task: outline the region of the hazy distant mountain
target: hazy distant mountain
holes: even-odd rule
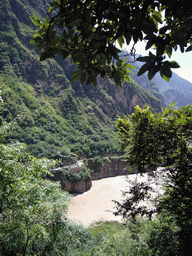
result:
[[[171,78],[169,82],[167,82],[161,78],[159,74],[156,75],[153,80],[156,84],[158,86],[159,90],[164,97],[167,104],[169,104],[173,102],[176,102],[176,106],[174,107],[179,107],[184,106],[189,104],[192,105],[192,83],[180,77],[175,73],[173,72],[172,78]]]
[[[150,87],[149,84],[152,83],[153,85],[158,87],[159,92],[161,95],[160,97],[163,105],[164,103],[167,105],[171,104],[172,102],[176,102],[176,103],[175,107],[179,107],[184,106],[189,104],[192,105],[192,83],[180,77],[175,73],[173,72],[172,78],[171,78],[169,82],[167,82],[161,77],[159,73],[157,73],[155,77],[150,81],[148,80],[147,73],[146,73],[139,77],[138,78],[137,73],[139,69],[144,63],[143,62],[139,62],[135,61],[137,62],[132,63],[136,68],[136,70],[132,76],[136,82],[140,84],[143,88],[149,90],[153,95],[153,91],[150,91]],[[133,61],[133,58],[128,57],[130,61]],[[163,100],[162,96],[163,94],[164,98]]]

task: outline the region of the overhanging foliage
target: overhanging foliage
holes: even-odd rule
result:
[[[116,43],[122,48],[124,43],[131,46],[131,55],[135,56],[135,44],[139,41],[145,40],[146,44],[146,50],[151,48],[155,49],[155,54],[149,53],[149,56],[139,57],[138,60],[146,63],[141,68],[138,75],[140,75],[147,71],[149,79],[152,79],[156,73],[160,71],[161,76],[168,82],[172,74],[171,68],[178,68],[179,66],[176,62],[164,60],[166,56],[171,57],[173,51],[180,47],[181,52],[192,50],[192,43],[191,38],[192,34],[191,25],[192,8],[189,2],[174,0],[137,0],[133,1],[103,0],[88,0],[84,1],[56,0],[51,2],[47,17],[44,21],[34,16],[32,18],[34,24],[40,28],[36,33],[31,41],[40,52],[40,60],[54,57],[58,52],[63,58],[72,57],[73,61],[78,64],[78,69],[73,75],[73,81],[80,79],[81,83],[85,82],[88,84],[92,82],[96,86],[96,77],[100,74],[102,78],[108,76],[114,79],[115,83],[119,86],[121,85],[121,79],[129,80],[128,72],[132,72],[128,69],[134,68],[124,60],[121,60],[118,55],[121,51],[117,48]]]

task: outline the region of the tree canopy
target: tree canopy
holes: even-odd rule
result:
[[[168,82],[172,75],[171,68],[177,68],[180,66],[174,61],[167,61],[165,57],[171,57],[173,51],[180,47],[181,52],[192,50],[192,27],[191,23],[192,7],[189,1],[179,0],[136,0],[132,1],[106,0],[80,0],[76,1],[72,0],[55,0],[50,3],[50,7],[47,16],[44,21],[34,16],[32,18],[34,24],[39,27],[31,41],[40,52],[40,60],[54,57],[58,52],[63,58],[72,57],[73,61],[79,66],[73,75],[73,81],[80,79],[81,83],[85,82],[88,84],[92,82],[96,86],[96,77],[100,74],[103,79],[106,75],[113,79],[119,87],[122,79],[129,81],[129,77],[128,73],[131,72],[132,65],[126,62],[126,58],[122,59],[119,55],[120,51],[117,47],[117,43],[122,49],[124,44],[129,45],[131,49],[129,54],[135,58],[135,46],[138,41],[146,41],[146,50],[153,48],[155,53],[149,52],[149,56],[139,57],[136,59],[144,63],[137,74],[140,75],[148,71],[148,76],[151,80],[155,74],[160,71],[161,76]]]
[[[133,113],[128,118],[118,119],[117,124],[119,130],[119,134],[122,140],[122,145],[127,151],[127,159],[130,165],[134,165],[139,172],[149,172],[149,170],[156,170],[157,167],[165,167],[161,171],[161,177],[163,177],[165,184],[165,190],[164,195],[157,199],[156,210],[152,211],[149,209],[139,207],[137,202],[143,200],[148,194],[150,187],[143,183],[135,185],[130,191],[131,197],[127,198],[122,204],[118,203],[116,215],[122,215],[126,218],[134,217],[138,214],[145,214],[150,217],[155,212],[165,212],[167,216],[172,216],[180,228],[180,240],[183,252],[178,255],[188,255],[189,250],[191,253],[192,229],[192,173],[191,168],[192,150],[191,146],[192,130],[192,107],[189,105],[179,109],[165,108],[163,113],[155,114],[149,111],[149,106],[142,110],[138,105]],[[150,172],[155,175],[154,171]]]
[[[0,124],[0,255],[11,255],[15,256],[20,255],[24,256],[29,255],[77,255],[76,250],[83,249],[84,245],[86,246],[91,237],[90,233],[83,227],[67,219],[66,214],[71,197],[68,193],[61,190],[61,184],[45,178],[46,174],[53,175],[48,171],[55,166],[56,162],[52,160],[45,159],[38,159],[30,155],[26,151],[26,144],[17,143],[7,143],[6,137],[14,128],[15,122],[5,123],[3,120]],[[1,97],[7,90],[7,86],[0,86],[0,113],[4,103]]]

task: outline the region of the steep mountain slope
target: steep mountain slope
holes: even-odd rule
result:
[[[142,62],[137,62],[131,63],[135,66],[136,70],[132,76],[135,81],[139,84],[145,89],[152,94],[157,98],[160,99],[163,106],[167,105],[167,106],[173,102],[177,103],[176,104],[174,108],[184,106],[190,104],[191,106],[192,102],[192,83],[180,77],[175,73],[173,71],[172,77],[169,82],[167,82],[163,79],[162,78],[159,73],[156,74],[154,78],[150,82],[149,80],[146,73],[139,77],[138,78],[137,73],[139,69],[143,64]],[[129,57],[130,62],[134,60]],[[121,54],[125,55],[126,53],[124,52]]]
[[[157,89],[152,95],[150,90],[146,91],[136,82],[132,78],[130,83],[124,83],[121,88],[117,88],[113,81],[108,78],[104,79],[98,78],[98,86],[80,84],[80,82],[71,83],[71,74],[77,67],[71,65],[71,60],[67,58],[64,62],[59,56],[40,63],[37,53],[29,41],[32,37],[33,31],[36,29],[30,18],[31,14],[40,17],[44,17],[48,9],[47,0],[45,5],[42,0],[6,0],[0,3],[0,72],[0,85],[6,84],[8,88],[6,95],[4,95],[4,108],[1,114],[1,119],[8,121],[16,121],[15,129],[6,140],[17,140],[25,142],[28,146],[28,150],[37,156],[46,156],[52,158],[65,158],[70,159],[74,157],[74,153],[81,156],[84,155],[89,156],[99,154],[108,154],[120,151],[115,130],[115,121],[117,114],[122,116],[131,113],[136,105],[144,106],[146,104],[150,105],[152,110],[157,112],[162,110],[161,97]]]
[[[179,107],[184,106],[189,104],[192,105],[192,84],[188,81],[180,77],[175,73],[173,73],[172,77],[169,82],[163,81],[162,80],[158,74],[154,77],[154,81],[157,85],[159,89],[159,90],[164,97],[167,104],[169,104],[173,102],[176,102],[176,106],[174,107]]]

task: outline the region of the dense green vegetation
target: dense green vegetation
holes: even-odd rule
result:
[[[0,186],[0,255],[4,256],[9,255],[17,256],[32,255],[36,256],[53,255],[73,256],[136,255],[188,255],[191,250],[191,235],[192,231],[191,212],[192,207],[191,202],[192,195],[191,182],[191,149],[188,145],[191,137],[191,122],[192,110],[190,106],[177,110],[167,109],[156,116],[155,112],[161,112],[161,96],[154,83],[145,84],[149,91],[145,90],[131,77],[129,83],[124,82],[121,88],[117,89],[112,79],[98,77],[98,86],[88,85],[77,82],[71,83],[72,72],[76,70],[76,66],[71,66],[71,58],[62,61],[60,56],[42,62],[38,62],[38,55],[29,41],[35,28],[30,19],[31,14],[43,19],[49,7],[48,0],[44,6],[43,0],[6,0],[0,3],[0,51]],[[119,127],[124,147],[129,153],[130,164],[136,164],[138,170],[142,172],[160,165],[166,167],[169,174],[165,189],[165,195],[157,200],[156,209],[156,216],[150,220],[135,216],[141,213],[151,217],[152,213],[148,209],[138,208],[136,198],[140,200],[143,187],[138,184],[137,190],[132,190],[131,197],[125,200],[126,204],[119,204],[120,209],[119,214],[125,213],[125,223],[109,222],[96,224],[88,228],[76,224],[68,220],[66,216],[68,204],[70,200],[69,194],[61,191],[60,184],[43,178],[46,174],[51,175],[51,168],[59,165],[57,158],[68,164],[76,161],[78,157],[93,157],[92,161],[95,171],[99,171],[99,167],[103,165],[103,159],[99,155],[106,155],[112,153],[122,153],[120,146],[120,140],[117,136],[115,124],[116,114],[122,116],[132,113],[136,104],[143,106],[147,103],[151,108],[142,109],[137,107],[135,113],[131,115],[131,121],[126,119],[119,121]],[[63,168],[63,174],[71,183],[84,179],[90,179],[90,170],[83,167],[81,172],[73,174]],[[153,14],[153,19],[158,19],[158,15]]]
[[[156,115],[149,111],[149,108],[143,110],[137,107],[135,112],[131,116],[133,123],[125,119],[119,121],[119,127],[125,148],[129,140],[129,151],[133,157],[129,158],[137,167],[141,171],[145,171],[145,167],[151,167],[151,160],[155,166],[164,159],[163,166],[166,166],[169,174],[165,189],[165,195],[157,200],[157,214],[153,219],[139,218],[135,215],[140,213],[148,215],[148,210],[136,207],[126,208],[134,197],[126,199],[127,204],[118,206],[127,211],[131,215],[122,215],[126,218],[124,223],[110,222],[94,224],[87,229],[70,221],[66,218],[67,207],[71,197],[65,192],[61,192],[59,183],[53,182],[41,178],[46,174],[52,175],[49,171],[51,166],[55,165],[54,160],[38,159],[26,153],[25,144],[13,143],[7,143],[7,134],[13,132],[17,124],[1,122],[0,129],[0,203],[0,255],[61,255],[80,256],[132,255],[189,255],[191,243],[191,167],[190,169],[191,150],[188,146],[191,130],[191,120],[192,110],[189,106],[178,110],[165,109],[163,113]],[[92,162],[97,165],[102,165],[102,159],[96,156]],[[138,197],[136,201],[142,197],[142,189],[131,195]],[[156,159],[151,149],[153,144],[159,153]],[[4,109],[1,96],[0,111]],[[142,136],[146,137],[143,145],[140,140]],[[82,172],[85,176],[87,170],[82,168]],[[1,88],[7,93],[6,86]],[[133,156],[141,157],[139,161]],[[129,131],[132,135],[128,137]],[[136,143],[137,139],[141,142]],[[151,157],[146,159],[147,155]],[[148,134],[150,143],[147,138]],[[148,154],[144,154],[147,150]],[[131,216],[130,220],[127,216]]]
[[[165,214],[173,219],[180,230],[178,239],[180,250],[180,255],[190,255],[192,248],[192,173],[191,168],[192,150],[191,146],[192,130],[192,107],[189,105],[181,108],[173,110],[174,103],[170,108],[165,108],[163,113],[154,114],[150,112],[148,107],[141,109],[138,105],[134,113],[125,119],[119,119],[117,124],[119,129],[119,133],[122,140],[122,145],[127,151],[127,159],[129,164],[135,166],[140,173],[149,171],[149,175],[156,175],[154,172],[158,166],[165,167],[161,170],[160,174],[165,184],[164,185],[165,190],[164,195],[156,199],[156,210],[148,209],[139,205],[138,202],[145,199],[149,194],[151,187],[144,183],[138,183],[134,184],[129,193],[130,194],[123,203],[118,203],[117,215],[121,215],[125,218],[134,220],[137,215],[146,215],[151,219],[153,213],[161,213]]]
[[[93,103],[87,99],[79,98],[75,99],[73,89],[69,88],[65,93],[58,98],[44,95],[37,95],[33,87],[17,79],[18,78],[13,79],[2,75],[1,78],[2,83],[6,83],[9,89],[5,96],[3,96],[5,102],[2,114],[3,118],[7,121],[15,120],[17,124],[14,131],[6,138],[9,140],[18,140],[28,144],[27,150],[33,153],[33,155],[40,157],[44,156],[55,159],[60,158],[70,158],[73,152],[80,155],[84,154],[88,156],[96,154],[105,154],[113,152],[118,152],[118,147],[116,143],[115,129],[113,122],[106,118],[101,110]]]
[[[192,40],[191,23],[192,9],[190,4],[182,0],[157,0],[113,1],[107,0],[103,1],[99,0],[70,2],[70,0],[52,0],[47,14],[43,21],[37,17],[33,17],[34,24],[39,27],[31,41],[40,52],[40,60],[53,57],[58,53],[65,59],[70,56],[79,67],[73,74],[74,81],[80,79],[81,83],[90,83],[97,84],[97,76],[100,74],[103,79],[106,76],[114,79],[116,85],[120,86],[123,78],[129,82],[129,74],[134,67],[126,62],[126,58],[122,61],[118,55],[121,51],[117,47],[117,43],[122,49],[124,43],[130,46],[130,55],[135,56],[135,46],[138,41],[146,41],[146,50],[153,48],[154,54],[150,52],[148,56],[138,58],[138,60],[145,63],[140,69],[138,73],[139,76],[148,71],[148,78],[151,80],[159,70],[161,77],[167,81],[171,78],[172,74],[171,68],[177,68],[180,66],[174,61],[169,61],[164,58],[171,57],[173,51],[180,47],[181,52],[187,52],[192,50]]]
[[[144,220],[138,220],[122,224],[114,222],[110,223],[98,223],[87,229],[69,221],[65,216],[69,199],[69,195],[60,191],[59,184],[48,180],[44,180],[40,177],[48,172],[48,168],[54,163],[44,159],[38,160],[25,153],[24,145],[15,144],[7,144],[2,140],[4,136],[1,136],[1,150],[0,173],[1,179],[0,194],[1,198],[0,219],[0,255],[71,255],[69,256],[85,255],[89,256],[94,255],[102,256],[107,255],[163,255],[182,255],[178,252],[179,244],[179,228],[175,223],[174,218],[159,217],[152,221]],[[6,127],[4,124],[2,131],[5,131]]]
[[[87,86],[78,82],[71,84],[71,74],[77,68],[71,65],[71,59],[63,61],[60,56],[41,62],[38,61],[38,55],[29,41],[35,28],[30,18],[35,13],[41,18],[45,17],[48,4],[44,5],[42,0],[28,1],[12,1],[6,0],[4,4],[0,3],[0,13],[1,17],[0,24],[1,28],[0,41],[0,46],[2,53],[0,57],[0,84],[6,84],[9,89],[6,95],[4,95],[4,108],[1,114],[1,118],[8,122],[15,120],[17,124],[14,131],[7,138],[8,141],[17,141],[26,143],[28,152],[37,157],[45,157],[56,159],[60,158],[67,161],[74,160],[80,156],[93,156],[98,154],[103,155],[110,153],[120,153],[114,120],[117,114],[122,115],[133,112],[135,102],[127,106],[128,103],[119,101],[117,89],[113,81],[108,78],[104,80],[98,78],[98,87],[96,88],[91,84]],[[144,90],[132,79],[129,84],[125,83],[123,87],[127,92],[127,98],[133,99],[136,94],[140,105],[149,104],[156,111],[161,111],[161,104],[159,100]],[[22,11],[23,15],[19,15]]]

